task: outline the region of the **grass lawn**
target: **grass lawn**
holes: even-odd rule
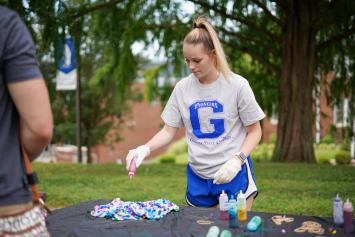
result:
[[[166,198],[180,205],[184,205],[184,197],[186,185],[185,165],[177,164],[155,164],[143,165],[138,169],[137,176],[130,180],[123,165],[109,164],[92,165],[64,164],[45,164],[35,163],[34,168],[40,177],[40,190],[46,192],[48,196],[47,204],[51,207],[62,207],[77,204],[84,201],[99,199],[112,199],[118,197],[125,201],[144,201],[161,198]],[[332,216],[332,200],[338,192],[343,199],[349,197],[354,204],[355,198],[355,167],[306,164],[290,164],[262,162],[254,164],[258,188],[260,193],[253,206],[254,211],[324,216]]]

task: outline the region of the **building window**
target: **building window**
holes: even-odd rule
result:
[[[338,105],[334,105],[333,110],[333,123],[336,127],[340,128],[349,126],[349,100],[348,98],[344,98]]]

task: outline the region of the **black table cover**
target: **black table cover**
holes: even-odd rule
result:
[[[248,221],[254,216],[259,215],[263,220],[263,226],[256,232],[250,232],[246,231],[246,226],[247,222],[239,222],[239,228],[231,230],[228,226],[228,221],[223,221],[219,219],[219,210],[215,208],[180,207],[180,212],[171,212],[161,220],[115,221],[91,216],[90,212],[95,206],[109,203],[112,200],[95,200],[86,202],[76,205],[56,210],[48,217],[47,226],[52,237],[70,236],[75,237],[115,237],[120,236],[145,237],[160,236],[158,237],[179,236],[204,237],[212,225],[218,226],[221,231],[227,229],[232,232],[232,236],[245,237],[252,237],[256,236],[261,237],[276,237],[280,236],[284,237],[288,236],[293,237],[314,237],[327,236],[338,237],[355,236],[355,233],[345,234],[343,228],[335,228],[332,223],[330,218],[324,218],[313,216],[307,216],[285,215],[294,218],[293,222],[277,225],[270,219],[275,215],[284,215],[284,213],[278,214],[255,212],[248,212]],[[324,234],[315,234],[307,232],[301,233],[294,232],[295,229],[301,226],[303,221],[313,221],[319,223],[324,230]]]

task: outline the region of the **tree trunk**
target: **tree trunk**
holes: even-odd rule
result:
[[[91,148],[91,135],[90,130],[91,129],[87,128],[87,139],[86,137],[87,144],[86,142],[87,148],[87,162],[88,164],[92,164]]]
[[[299,0],[289,0],[284,2],[286,6],[285,15],[285,26],[283,32],[283,46],[282,65],[278,114],[277,140],[273,160],[278,161],[290,161],[315,162],[313,146],[313,131],[312,90],[314,82],[315,62],[316,28],[312,24],[316,16],[317,10],[317,1]]]

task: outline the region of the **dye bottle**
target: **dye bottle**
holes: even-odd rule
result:
[[[134,159],[132,159],[130,164],[128,172],[128,176],[129,176],[131,180],[134,175],[135,177],[136,172],[136,160]]]
[[[352,219],[353,217],[353,207],[351,202],[350,202],[348,198],[347,200],[344,204],[343,210],[344,226],[345,233],[352,233],[354,231],[354,227]]]
[[[225,193],[223,189],[222,192],[219,197],[219,201],[220,215],[220,219],[223,220],[228,220],[228,197],[226,193]]]
[[[246,200],[245,193],[244,195],[240,189],[240,193],[238,194],[237,201],[238,217],[238,221],[246,221],[247,219],[247,211]]]
[[[234,196],[235,195],[231,195],[231,197],[228,203],[228,212],[229,224],[229,228],[237,228],[238,226],[237,209],[237,202]]]
[[[217,226],[211,226],[208,231],[206,235],[206,237],[218,237],[220,230]]]
[[[344,222],[343,215],[343,204],[342,200],[339,196],[338,193],[337,195],[333,202],[333,218],[334,224],[339,225],[337,226],[342,226]]]
[[[262,221],[261,217],[257,216],[255,216],[248,222],[247,226],[247,230],[251,232],[254,232],[258,230],[262,223]]]

